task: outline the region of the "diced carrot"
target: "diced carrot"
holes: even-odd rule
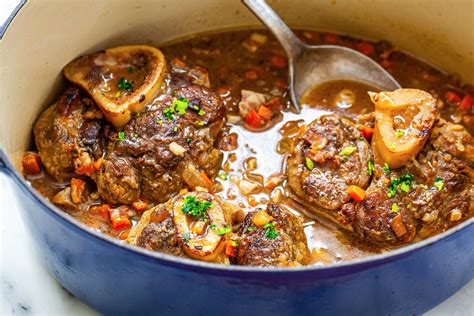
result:
[[[131,222],[128,217],[127,215],[115,215],[114,213],[111,215],[112,227],[117,230],[129,227],[131,226]]]
[[[22,161],[22,163],[23,169],[26,174],[33,175],[39,173],[41,170],[41,161],[39,155],[35,153],[27,153],[23,156]]]
[[[405,235],[407,232],[406,226],[404,225],[402,215],[400,214],[398,214],[390,221],[390,225],[396,236],[399,238]]]
[[[255,128],[259,128],[263,126],[264,124],[264,122],[261,116],[253,109],[251,109],[246,115],[244,119],[247,124],[251,127]]]
[[[267,120],[270,120],[272,118],[274,113],[268,108],[266,106],[262,105],[259,109],[258,114],[260,116]]]
[[[326,33],[325,40],[327,44],[336,44],[338,40],[338,36],[336,34],[330,33]]]
[[[370,141],[373,134],[373,128],[369,126],[363,125],[360,129],[364,137],[365,138],[369,141]]]
[[[93,163],[93,166],[95,171],[99,171],[101,166],[103,162],[103,158],[102,157],[98,159]]]
[[[347,191],[347,192],[351,197],[353,199],[358,202],[364,201],[366,194],[365,190],[359,187],[354,185],[350,185]]]
[[[132,207],[137,211],[141,212],[143,211],[148,207],[148,203],[140,199],[132,203]]]
[[[288,60],[284,57],[279,55],[273,55],[270,60],[271,64],[275,66],[275,67],[282,68],[286,68],[288,64],[287,61]]]
[[[225,250],[225,254],[230,257],[234,257],[236,256],[237,248],[237,242],[235,241],[227,241],[226,244]]]
[[[85,189],[85,183],[82,179],[72,178],[70,182],[70,187],[71,189],[70,194],[71,198],[74,203],[79,203],[82,201],[82,197]]]
[[[89,212],[94,215],[99,215],[105,219],[105,220],[109,220],[110,218],[110,206],[107,204],[102,204],[100,205],[92,206],[89,208]]]
[[[186,63],[179,58],[178,57],[174,57],[176,58],[173,58],[172,63],[177,66],[182,68],[185,67],[186,67]]]
[[[462,100],[460,104],[460,106],[461,110],[465,111],[470,112],[473,104],[473,98],[469,95],[466,94]]]
[[[445,95],[445,99],[449,102],[455,104],[459,104],[457,103],[461,102],[461,98],[456,92],[452,91],[447,91]]]
[[[366,55],[372,55],[375,53],[375,49],[373,45],[373,44],[370,43],[365,41],[363,41],[357,44],[357,50]]]
[[[258,78],[258,74],[257,71],[252,69],[253,70],[250,70],[246,71],[244,75],[246,79],[251,80],[256,80]]]
[[[212,180],[208,177],[204,171],[202,171],[199,176],[200,179],[205,183],[205,187],[209,189],[210,188],[212,188],[214,184]]]
[[[124,231],[120,233],[119,238],[119,239],[123,240],[127,239],[129,235],[129,231]]]
[[[203,221],[199,220],[201,221],[195,221],[193,224],[191,229],[194,234],[197,235],[202,235],[205,231],[205,229],[207,224]]]

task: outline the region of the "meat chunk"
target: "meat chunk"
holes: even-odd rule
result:
[[[354,232],[358,237],[371,242],[385,244],[395,244],[411,242],[417,234],[421,239],[443,231],[454,225],[458,222],[471,216],[474,209],[473,169],[469,165],[470,161],[466,159],[474,143],[473,139],[464,129],[441,120],[435,127],[433,132],[425,147],[416,159],[401,169],[393,170],[376,165],[374,173],[374,181],[367,190],[367,198],[361,203],[349,203],[343,206],[340,212],[341,223]]]
[[[287,168],[288,184],[299,199],[317,208],[319,213],[334,220],[340,207],[351,199],[347,192],[350,185],[355,185],[365,189],[368,185],[370,178],[368,171],[368,163],[372,158],[372,153],[369,145],[352,122],[336,115],[325,115],[315,120],[310,124],[302,129],[295,138],[291,147]]]
[[[94,174],[93,179],[95,180],[99,194],[103,199],[112,204],[129,204],[139,199],[140,195],[140,179],[139,172],[137,171],[130,158],[119,156],[112,152],[112,153],[105,157],[97,173]]]
[[[248,214],[237,232],[239,236],[238,250],[236,258],[236,263],[240,265],[265,266],[294,266],[303,265],[309,263],[310,255],[307,245],[306,237],[300,219],[285,209],[274,204],[268,204],[266,211],[273,219],[269,224],[257,227],[253,220],[258,212],[252,212]]]
[[[159,203],[167,200],[185,186],[193,188],[200,186],[212,189],[208,178],[215,173],[221,159],[221,153],[214,146],[215,139],[223,124],[223,114],[224,109],[221,101],[216,95],[205,87],[192,85],[179,88],[170,96],[146,110],[139,116],[135,117],[123,130],[123,138],[111,142],[108,152],[113,152],[120,157],[127,157],[139,172],[141,180],[140,185],[142,196],[152,201]],[[118,195],[110,191],[116,190],[111,182],[109,186],[102,186],[102,192],[109,191],[109,196]]]
[[[96,118],[88,119],[86,113],[96,110],[94,103],[91,100],[81,97],[78,89],[74,87],[70,87],[63,92],[58,101],[41,114],[34,126],[33,130],[37,147],[42,162],[47,172],[60,182],[66,181],[74,175],[78,169],[79,173],[87,163],[91,163],[91,159],[90,155],[100,155],[101,148],[99,142],[99,132],[101,128],[101,122]]]
[[[226,263],[230,263],[224,252],[227,237],[231,231],[230,207],[219,198],[207,192],[194,192],[190,193],[186,192],[144,213],[139,223],[132,229],[127,240],[132,244],[152,250],[180,256],[188,256],[199,260]]]

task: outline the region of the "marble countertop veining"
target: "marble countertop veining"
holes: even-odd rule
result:
[[[42,265],[32,243],[31,237],[20,219],[18,205],[11,182],[4,174],[0,174],[0,264],[0,315],[25,314],[70,315],[97,315],[98,313],[88,306],[81,302],[64,289]],[[426,314],[432,316],[448,315],[453,316],[474,316],[474,279],[470,283],[446,301]],[[19,0],[0,0],[0,25],[8,17],[8,13],[16,6]]]

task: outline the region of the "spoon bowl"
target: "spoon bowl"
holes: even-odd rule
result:
[[[276,37],[286,52],[289,68],[289,86],[292,103],[297,113],[300,111],[300,99],[307,90],[324,82],[343,79],[362,82],[384,90],[395,90],[401,87],[399,83],[382,67],[370,58],[355,50],[341,46],[329,45],[307,45],[300,41],[284,22],[264,0],[241,0],[245,5],[259,18]]]

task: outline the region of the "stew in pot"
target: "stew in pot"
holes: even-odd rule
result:
[[[473,216],[474,142],[473,86],[401,52],[384,41],[376,43],[336,34],[302,30],[296,32],[305,43],[343,45],[360,51],[377,61],[399,81],[404,89],[383,91],[364,83],[341,80],[326,82],[307,91],[302,98],[302,113],[291,113],[287,77],[287,61],[277,41],[265,31],[253,30],[200,35],[156,48],[143,45],[118,47],[77,58],[64,67],[68,84],[56,101],[39,116],[33,128],[35,146],[23,156],[23,172],[35,189],[64,211],[92,228],[136,246],[173,255],[226,264],[268,266],[293,266],[330,263],[358,258],[385,251],[435,235]]]

